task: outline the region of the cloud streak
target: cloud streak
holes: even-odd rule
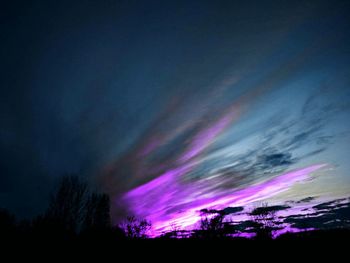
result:
[[[219,210],[231,206],[243,206],[247,204],[268,198],[287,190],[298,182],[305,182],[310,174],[326,166],[325,164],[320,164],[289,172],[275,177],[269,180],[261,182],[239,190],[235,189],[212,191],[211,185],[215,184],[215,179],[209,180],[205,179],[189,183],[181,182],[181,178],[187,171],[187,167],[182,169],[172,170],[149,182],[130,191],[124,196],[124,200],[130,207],[132,212],[138,216],[152,221],[155,234],[159,234],[163,231],[167,231],[171,229],[171,225],[175,225],[183,229],[193,228],[200,218],[200,211],[204,209],[215,209]],[[209,195],[204,193],[211,193]]]

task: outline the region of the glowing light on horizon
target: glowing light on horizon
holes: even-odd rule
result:
[[[314,172],[326,166],[325,164],[318,164],[297,170],[288,172],[265,181],[239,190],[230,190],[222,191],[215,196],[206,198],[201,195],[202,185],[194,183],[184,184],[179,180],[191,167],[184,167],[166,172],[161,176],[151,181],[128,192],[124,197],[125,202],[129,205],[130,210],[139,217],[146,218],[152,222],[153,228],[153,235],[157,235],[164,231],[171,231],[171,225],[175,225],[181,229],[189,229],[194,228],[196,224],[200,219],[200,210],[205,209],[223,209],[230,206],[242,206],[274,196],[291,188],[295,183],[307,180],[310,173]]]

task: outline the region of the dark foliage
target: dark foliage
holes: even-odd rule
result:
[[[120,226],[124,231],[125,235],[130,239],[143,239],[147,238],[148,234],[151,229],[151,222],[148,221],[144,219],[138,219],[134,216],[130,216],[128,217],[127,217],[126,221],[121,224]]]
[[[250,220],[237,223],[228,221],[226,216],[243,211],[243,207],[233,207],[222,210],[211,210],[205,209],[201,210],[202,217],[197,230],[185,231],[173,225],[170,231],[157,238],[148,238],[152,227],[151,222],[131,216],[118,226],[112,226],[110,215],[110,201],[108,195],[90,191],[86,183],[75,176],[68,176],[63,178],[56,192],[52,194],[48,208],[44,213],[31,221],[25,220],[17,222],[15,216],[6,210],[0,208],[0,241],[4,241],[9,244],[17,244],[22,243],[28,245],[42,244],[51,246],[58,243],[62,245],[73,244],[80,244],[84,246],[97,245],[112,245],[122,241],[126,244],[130,242],[140,242],[144,244],[161,244],[163,239],[176,244],[180,242],[185,244],[190,241],[209,240],[231,242],[237,245],[263,241],[273,242],[277,244],[289,241],[335,242],[350,237],[350,230],[343,227],[349,225],[349,211],[350,203],[343,199],[325,203],[314,207],[317,211],[306,219],[295,216],[288,216],[283,220],[297,226],[314,225],[320,226],[326,224],[333,226],[325,230],[317,230],[300,233],[287,233],[273,239],[273,231],[281,229],[280,223],[276,215],[277,211],[288,209],[288,206],[269,206],[265,204],[250,211]],[[240,232],[255,233],[255,238],[250,239],[232,235]],[[342,219],[342,228],[337,223]]]
[[[255,239],[272,239],[272,231],[278,229],[278,224],[276,221],[275,217],[276,211],[281,210],[282,208],[278,206],[270,206],[266,203],[261,206],[254,209],[253,210],[250,214],[252,218],[253,223],[252,225],[255,230],[256,235]]]

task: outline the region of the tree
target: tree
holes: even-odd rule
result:
[[[2,239],[6,239],[10,237],[10,236],[14,234],[16,227],[16,220],[14,215],[7,210],[5,209],[0,208],[0,238]]]
[[[84,230],[91,229],[105,230],[110,228],[111,224],[110,213],[110,203],[109,196],[105,194],[92,193],[88,198],[86,204],[84,220],[83,225]]]
[[[56,193],[51,196],[49,206],[44,218],[57,226],[62,228],[67,231],[74,233],[80,231],[83,220],[86,214],[86,204],[89,197],[89,193],[87,184],[79,179],[79,177],[71,175],[63,177]]]
[[[135,239],[142,239],[147,238],[152,226],[150,222],[145,219],[138,219],[134,216],[127,216],[126,221],[122,223],[120,227],[124,230],[125,234],[128,238]]]
[[[99,231],[110,230],[111,226],[110,211],[110,203],[109,196],[105,194],[95,193],[89,191],[87,183],[83,181],[77,176],[72,175],[63,177],[55,193],[51,196],[49,206],[45,214],[34,221],[41,228],[51,229],[51,231],[57,230],[73,234],[78,234],[82,231],[91,231],[89,230]]]
[[[272,237],[272,231],[276,229],[276,211],[273,207],[269,207],[267,203],[263,203],[262,206],[254,208],[250,214],[254,223],[253,226],[255,228],[256,236],[257,239],[271,239]]]
[[[199,235],[200,237],[205,238],[221,238],[225,236],[224,229],[224,224],[223,219],[224,221],[224,215],[219,213],[214,215],[207,212],[203,210],[201,216]]]

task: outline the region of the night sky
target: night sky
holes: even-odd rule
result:
[[[43,211],[47,204],[49,194],[62,175],[75,173],[89,181],[92,187],[109,194],[112,201],[112,215],[115,222],[128,213],[151,220],[156,229],[163,230],[172,223],[188,228],[198,220],[197,212],[204,208],[223,209],[230,206],[249,206],[264,201],[274,204],[311,197],[318,202],[350,196],[349,154],[350,136],[350,1],[203,1],[78,1],[8,1],[0,4],[1,53],[0,74],[0,207],[5,207],[21,217],[32,217]]]

